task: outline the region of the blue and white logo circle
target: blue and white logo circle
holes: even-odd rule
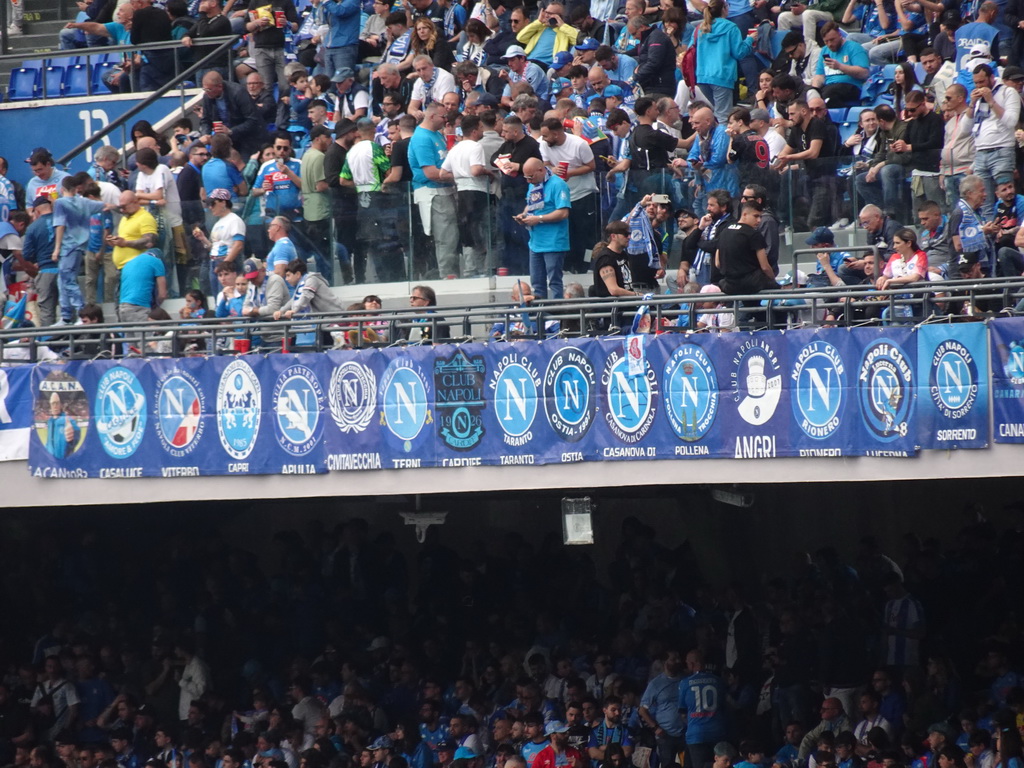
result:
[[[939,344],[932,357],[929,386],[932,401],[945,418],[958,419],[965,417],[972,409],[978,395],[978,370],[973,356],[964,344],[956,340],[946,340]]]
[[[493,385],[495,414],[499,425],[506,436],[514,438],[524,437],[530,431],[538,410],[538,394],[539,376],[531,364],[529,370],[522,362],[515,362],[503,365],[499,362],[497,376]]]
[[[862,419],[869,432],[880,441],[891,442],[908,435],[910,417],[913,404],[913,372],[908,358],[901,348],[891,340],[880,339],[865,349],[858,373],[858,387]]]
[[[825,439],[833,435],[840,426],[839,414],[842,406],[846,382],[845,366],[838,350],[830,343],[816,339],[804,346],[798,353],[792,376],[793,385],[792,398],[794,414],[804,433],[813,439]]]
[[[648,432],[655,418],[657,385],[655,374],[645,359],[643,375],[629,375],[629,360],[621,351],[615,350],[608,356],[602,378],[606,401],[605,419],[611,431],[619,440],[631,444],[639,442]]]
[[[408,443],[418,436],[427,422],[429,397],[427,380],[417,367],[407,360],[397,359],[390,363],[384,374],[381,385],[381,393],[382,411],[385,424],[391,433],[407,443],[407,450],[412,450]]]
[[[139,379],[128,368],[116,367],[107,371],[99,380],[94,408],[96,428],[103,448],[112,458],[125,459],[133,455],[143,438],[146,424],[146,397]]]
[[[217,417],[218,433],[223,447],[232,458],[239,460],[247,458],[254,448],[261,421],[261,386],[258,378],[252,368],[243,360],[235,360],[226,367],[219,380],[217,396]]]
[[[323,407],[323,392],[313,371],[302,365],[293,365],[280,374],[275,385],[273,398],[279,445],[292,456],[303,456],[313,449],[319,440],[322,429],[321,414]]]
[[[578,441],[586,435],[593,423],[596,412],[596,374],[592,364],[583,352],[575,348],[567,347],[554,353],[547,366],[543,382],[545,410],[549,425],[561,439],[570,442]]]
[[[351,361],[346,361],[333,370],[329,387],[329,401],[332,417],[339,429],[345,433],[364,431],[371,422],[376,411],[377,397],[377,379],[370,367]]]
[[[683,441],[694,442],[702,439],[712,426],[718,411],[719,395],[716,371],[711,360],[701,347],[693,344],[684,344],[675,350],[665,366],[663,378],[664,384],[665,412],[675,434]]]
[[[205,399],[198,381],[190,374],[184,371],[174,371],[163,378],[158,384],[155,392],[156,408],[156,430],[164,450],[176,458],[181,458],[191,453],[199,443],[205,426],[202,416],[205,409]]]

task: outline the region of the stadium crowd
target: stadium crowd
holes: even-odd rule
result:
[[[593,274],[592,296],[659,293],[670,261],[681,275],[671,289],[753,293],[779,286],[780,228],[811,232],[808,245],[834,246],[834,229],[862,225],[866,244],[882,248],[882,263],[841,253],[821,254],[815,275],[785,274],[783,284],[893,286],[958,277],[1020,277],[1024,270],[1024,197],[1018,193],[1024,131],[1019,129],[1024,71],[1024,14],[1015,0],[975,2],[916,0],[824,0],[809,7],[799,2],[698,0],[556,2],[518,6],[453,0],[270,2],[95,0],[59,35],[61,49],[168,41],[168,48],[129,55],[105,76],[112,90],[153,89],[173,78],[176,60],[202,56],[201,38],[243,35],[236,49],[198,72],[202,104],[162,135],[144,121],[133,126],[130,157],[104,146],[78,174],[59,169],[43,147],[26,159],[32,173],[17,174],[0,158],[0,251],[5,257],[5,282],[39,295],[39,324],[74,324],[85,304],[113,302],[131,319],[158,313],[160,300],[193,292],[209,313],[276,315],[308,293],[329,304],[329,285],[528,273],[535,298],[559,298],[564,294],[563,274]],[[284,279],[284,290],[242,293],[247,258]]]
[[[604,574],[587,554],[566,551],[553,539],[537,547],[513,531],[478,544],[466,558],[443,544],[435,528],[411,561],[398,549],[391,533],[375,531],[363,519],[278,532],[259,556],[214,533],[193,539],[180,530],[147,542],[101,537],[94,528],[66,536],[48,532],[38,548],[6,546],[5,624],[0,692],[0,761],[18,768],[370,768],[535,768],[603,766],[837,768],[1020,768],[1024,711],[1018,595],[1024,550],[1019,529],[1000,531],[980,517],[947,544],[907,533],[897,563],[872,536],[862,538],[849,562],[831,545],[776,563],[757,583],[710,584],[690,544],[668,550],[649,527],[629,517]]]

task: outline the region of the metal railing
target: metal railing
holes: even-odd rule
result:
[[[193,46],[215,46],[211,51],[181,73],[177,72],[177,56],[175,56],[176,74],[170,81],[152,92],[138,104],[131,108],[59,158],[57,164],[66,165],[76,156],[101,140],[113,131],[122,126],[153,103],[175,88],[180,88],[182,96],[182,105],[184,109],[184,82],[195,72],[209,68],[209,63],[222,55],[237,42],[240,36],[222,36],[224,37],[198,39]],[[167,49],[167,44],[157,43],[138,46],[119,46],[118,49],[130,50]],[[185,46],[177,45],[175,49],[181,49]]]
[[[236,317],[156,322],[8,329],[0,331],[0,364],[32,363],[51,358],[76,359],[201,356],[246,353],[297,352],[428,343],[454,343],[599,336],[628,333],[633,315],[642,304],[648,306],[652,333],[686,333],[719,330],[698,328],[698,315],[732,313],[737,329],[754,331],[779,328],[929,323],[979,320],[999,313],[1016,314],[1015,306],[1024,298],[1024,277],[914,283],[879,292],[869,285],[771,291],[747,295],[703,294],[671,294],[650,298],[588,299],[534,302],[524,307],[516,304],[437,307],[430,311],[355,311],[329,315],[306,315],[288,320],[248,320]],[[980,304],[991,304],[987,312],[963,316],[957,310],[965,304],[975,308]],[[412,330],[420,331],[421,341],[407,341]]]

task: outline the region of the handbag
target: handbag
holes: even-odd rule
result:
[[[699,30],[695,30],[692,43],[682,55],[680,67],[683,79],[687,86],[692,89],[696,87],[697,42]]]

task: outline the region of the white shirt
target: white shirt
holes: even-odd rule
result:
[[[1020,95],[1013,89],[1000,83],[995,87],[993,95],[994,101],[1004,108],[1003,116],[997,119],[987,103],[981,100],[975,104],[975,124],[973,129],[976,150],[1003,148],[1015,148],[1015,129],[1020,115],[1021,105]],[[986,116],[978,125],[979,111]]]
[[[367,110],[365,114],[369,114],[369,110],[371,105],[370,94],[364,90],[359,90],[351,97],[351,110],[350,107],[350,102],[348,93],[335,96],[334,100],[335,104],[334,115],[335,121],[345,118],[354,119],[355,114],[358,110],[363,109]]]
[[[179,720],[187,719],[189,709],[192,701],[200,698],[209,687],[210,673],[205,663],[197,656],[193,656],[183,669],[179,683],[180,690],[179,703]]]
[[[459,191],[472,191],[487,192],[489,187],[489,177],[485,175],[476,176],[472,175],[472,166],[477,165],[487,168],[488,164],[485,158],[482,146],[476,141],[465,139],[456,143],[448,153],[441,167],[445,171],[452,173],[455,179],[456,187]]]
[[[763,137],[767,144],[769,149],[770,161],[774,162],[778,155],[787,144],[786,140],[783,136],[773,129],[769,129]]]
[[[146,174],[139,170],[136,182],[136,192],[153,194],[162,188],[165,202],[163,208],[169,227],[181,226],[183,223],[180,200],[176,182],[169,168],[159,164],[152,174]]]
[[[212,228],[210,236],[211,246],[210,252],[211,258],[221,260],[225,258],[229,252],[232,245],[239,237],[244,240],[246,229],[244,221],[235,213],[231,212],[218,219]]]
[[[446,70],[435,67],[434,82],[430,90],[430,101],[440,102],[446,93],[456,93],[457,89],[453,75]],[[411,96],[411,101],[418,101],[421,107],[427,105],[426,94],[426,83],[419,77],[414,84]]]
[[[594,156],[589,144],[581,138],[572,134],[566,134],[564,143],[556,147],[549,146],[544,140],[539,141],[542,159],[548,164],[557,169],[560,162],[567,162],[570,170],[594,162]],[[598,190],[594,174],[592,172],[586,174],[573,176],[566,179],[570,192],[570,200],[574,202]]]

